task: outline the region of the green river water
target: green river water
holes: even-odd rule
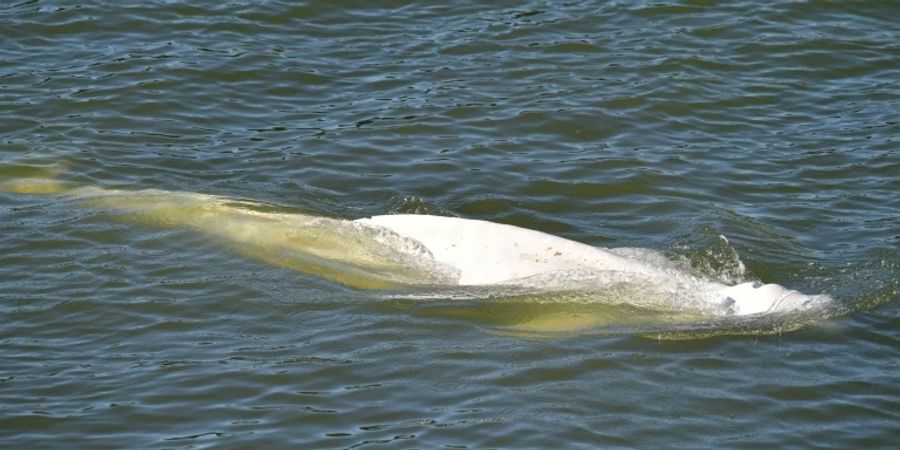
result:
[[[712,2],[708,1],[434,2],[370,1],[12,1],[0,5],[0,448],[170,449],[197,448],[284,449],[897,448],[900,428],[900,3],[893,1]],[[814,316],[769,315],[745,319],[713,318],[608,301],[616,295],[470,293],[397,291],[359,282],[355,272],[295,258],[304,248],[372,250],[342,234],[300,233],[286,225],[299,216],[347,219],[394,213],[447,215],[511,224],[602,247],[655,249],[686,269],[727,284],[756,280],[835,298],[832,307]],[[116,192],[115,200],[85,201],[59,191],[59,185],[81,192]],[[153,214],[135,215],[127,208],[153,201]],[[195,202],[213,197],[222,210]]]

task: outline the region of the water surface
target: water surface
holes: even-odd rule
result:
[[[754,280],[836,297],[836,309],[813,321],[767,320],[736,326],[692,321],[623,306],[601,309],[576,302],[542,302],[526,297],[492,299],[408,298],[354,289],[241,254],[196,229],[145,226],[57,197],[0,192],[0,446],[14,448],[520,448],[673,447],[741,448],[890,448],[899,432],[900,160],[897,150],[900,103],[900,8],[893,2],[637,2],[495,2],[490,5],[335,1],[283,2],[25,2],[0,6],[0,178],[6,180],[58,170],[65,182],[108,189],[164,189],[260,202],[275,212],[351,218],[390,213],[431,213],[489,220],[536,229],[597,246],[653,248],[723,282]],[[578,325],[584,314],[607,319]]]

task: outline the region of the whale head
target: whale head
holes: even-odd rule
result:
[[[823,307],[831,302],[831,297],[824,295],[807,295],[795,290],[788,289],[777,284],[762,284],[749,282],[727,287],[723,292],[725,299],[724,304],[728,309],[730,314],[737,315],[747,315],[765,313],[800,311]]]

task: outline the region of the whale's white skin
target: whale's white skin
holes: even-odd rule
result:
[[[537,276],[556,272],[579,271],[607,271],[628,274],[653,283],[662,284],[674,274],[660,266],[645,264],[638,260],[626,258],[610,251],[537,231],[493,222],[449,217],[421,215],[383,215],[356,220],[357,223],[386,228],[399,235],[419,242],[428,250],[436,262],[452,267],[459,271],[458,285],[478,285],[507,284]],[[829,303],[831,298],[823,295],[811,296],[773,284],[744,283],[730,286],[710,280],[697,284],[698,297],[728,315],[747,315],[809,309]]]
[[[458,284],[463,286],[495,284],[555,271],[586,269],[591,270],[610,270],[640,273],[645,271],[646,267],[602,249],[541,232],[514,226],[479,220],[427,215],[404,215],[375,216],[354,221],[359,223],[386,228],[401,236],[416,240],[428,250],[436,261],[456,268],[459,272]]]
[[[762,284],[750,282],[724,288],[721,293],[726,297],[726,302],[734,300],[735,315],[745,315],[780,312],[800,311],[827,306],[832,302],[831,296],[823,295],[807,295],[795,290],[792,290],[776,284]]]
[[[808,295],[773,284],[742,283],[732,286],[684,270],[653,251],[642,249],[602,249],[538,231],[487,221],[424,215],[381,215],[352,221],[295,213],[272,212],[272,207],[253,202],[210,195],[149,189],[135,191],[72,186],[50,179],[16,179],[0,182],[0,190],[24,194],[60,195],[91,207],[113,211],[127,219],[154,226],[188,227],[221,240],[243,255],[362,289],[388,289],[435,286],[516,288],[515,294],[585,292],[598,301],[672,310],[688,309],[715,316],[726,315],[742,316],[825,309],[832,301],[828,295]]]

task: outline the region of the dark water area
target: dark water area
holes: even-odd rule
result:
[[[380,2],[376,1],[14,2],[0,4],[0,182],[50,173],[69,184],[121,190],[159,189],[257,201],[273,211],[345,218],[397,213],[448,215],[513,224],[597,246],[651,248],[723,282],[758,281],[835,297],[832,311],[801,323],[771,318],[735,327],[709,323],[671,324],[637,308],[511,299],[404,298],[355,289],[252,258],[190,227],[146,227],[60,197],[0,191],[0,436],[1,448],[894,448],[900,435],[900,29],[900,3],[891,1],[719,2]],[[586,313],[594,319],[589,326],[572,326]]]

